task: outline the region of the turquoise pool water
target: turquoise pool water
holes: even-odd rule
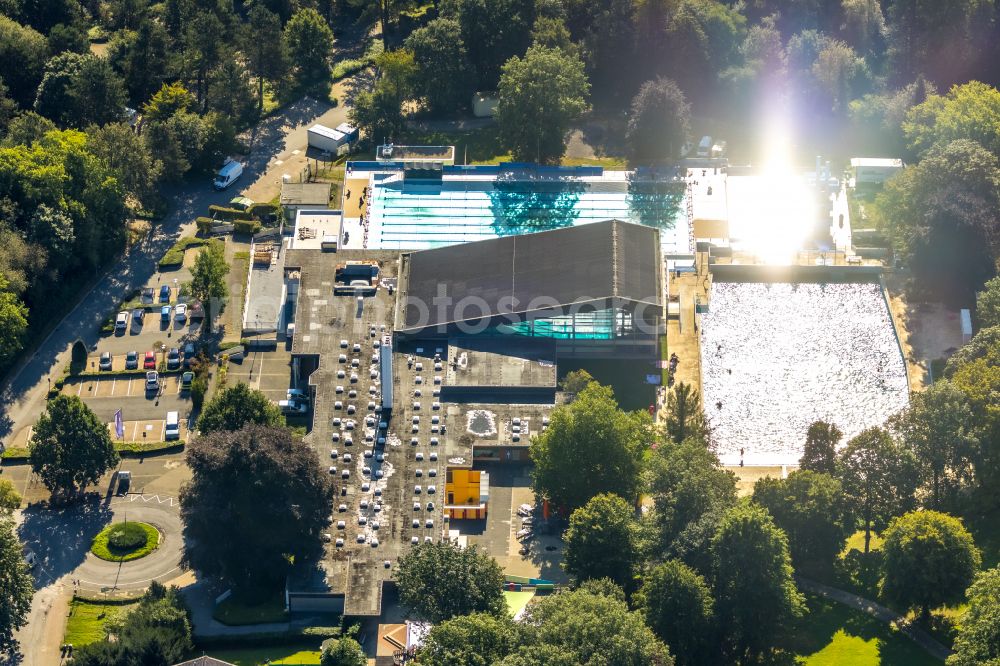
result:
[[[688,233],[683,204],[683,186],[672,182],[647,181],[636,183],[620,181],[544,180],[479,180],[447,179],[437,184],[404,182],[399,178],[375,184],[369,208],[368,248],[421,249],[584,224],[615,218],[660,228],[663,245],[688,247]]]

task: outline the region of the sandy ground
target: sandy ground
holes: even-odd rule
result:
[[[907,364],[909,382],[911,391],[920,391],[930,383],[930,364],[934,359],[946,358],[963,345],[959,312],[950,310],[942,303],[908,303],[902,291],[889,283],[890,307]]]

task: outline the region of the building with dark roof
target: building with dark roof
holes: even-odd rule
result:
[[[659,234],[655,228],[614,220],[536,233],[499,238],[403,254],[394,330],[402,339],[517,336],[555,341],[558,356],[655,355],[657,337],[661,331],[662,309],[662,275]]]

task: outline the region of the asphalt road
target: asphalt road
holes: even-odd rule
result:
[[[194,233],[194,218],[205,213],[211,204],[223,204],[241,192],[265,201],[277,194],[283,173],[297,174],[305,162],[308,127],[317,122],[333,127],[347,119],[347,105],[332,106],[305,98],[262,122],[247,139],[251,147],[243,177],[237,186],[222,192],[213,191],[210,178],[165,189],[164,195],[172,202],[171,213],[157,224],[145,242],[133,247],[105,271],[104,275],[52,331],[30,358],[8,377],[0,395],[0,438],[5,444],[12,435],[34,423],[43,409],[49,384],[69,362],[71,345],[80,338],[91,348],[98,342],[100,324],[125,295],[145,285],[156,273],[158,260],[182,234]],[[115,508],[94,509],[79,518],[80,523],[69,531],[25,532],[53,564],[45,563],[46,576],[39,580],[28,623],[17,635],[23,651],[17,662],[26,666],[47,666],[58,662],[58,654],[73,571],[78,567],[87,567],[85,551],[89,543],[85,535],[110,520]],[[142,569],[157,563],[158,557],[134,568],[138,573],[129,578],[133,587],[146,587],[151,573]],[[104,573],[84,568],[88,580],[104,577]]]
[[[308,127],[317,122],[332,126],[346,119],[346,105],[332,106],[304,98],[280,114],[266,119],[252,134],[250,140],[252,147],[243,177],[234,188],[221,192],[213,191],[210,178],[167,188],[163,195],[172,203],[171,212],[156,225],[146,241],[133,247],[107,270],[95,287],[71,310],[25,363],[9,377],[0,395],[0,440],[6,442],[10,436],[36,421],[44,406],[49,379],[54,380],[69,362],[71,344],[81,338],[91,349],[98,342],[100,325],[125,295],[145,285],[156,273],[158,261],[177,239],[186,233],[194,233],[194,218],[207,212],[208,205],[225,203],[238,194],[250,192],[261,200],[268,194],[272,197],[280,187],[281,176],[286,173],[298,174],[294,168],[305,160]]]

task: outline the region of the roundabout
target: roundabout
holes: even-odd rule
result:
[[[134,521],[111,524],[95,536],[90,548],[90,552],[102,560],[114,562],[127,562],[147,556],[158,547],[160,539],[160,531],[155,527],[147,523]]]

